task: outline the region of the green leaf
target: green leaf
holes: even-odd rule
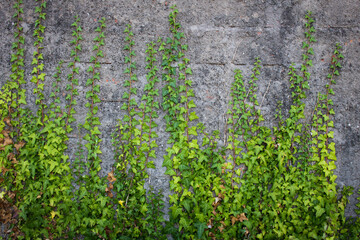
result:
[[[175,176],[176,174],[176,173],[173,169],[169,169],[165,171],[165,174],[171,176]]]
[[[31,64],[33,65],[37,65],[38,64],[38,60],[35,58],[34,57]]]
[[[196,139],[193,139],[189,144],[189,148],[192,148],[199,149],[199,147]]]
[[[189,116],[189,120],[192,121],[199,118],[196,114],[195,112],[191,112]]]
[[[95,127],[93,128],[95,129],[91,130],[91,134],[94,135],[96,135],[101,134],[101,133],[98,128],[99,127]]]
[[[153,157],[152,158],[156,159],[156,155],[154,150],[151,150],[149,154],[149,157]]]
[[[95,92],[99,93],[100,91],[100,85],[95,85],[93,89]]]
[[[150,144],[150,148],[153,148],[158,147],[158,146],[155,141],[152,141]]]
[[[192,75],[192,71],[191,68],[187,68],[185,72],[186,72],[186,74]]]
[[[336,161],[337,159],[335,152],[336,151],[331,151],[328,157],[329,160],[333,160]],[[331,169],[336,169],[335,163],[332,167],[335,167],[333,168]],[[331,163],[333,163],[332,161]],[[331,170],[330,168],[329,170]]]
[[[129,93],[128,92],[124,92],[123,96],[121,97],[124,99],[128,99],[129,97]]]
[[[316,217],[319,218],[324,212],[325,214],[325,209],[318,205],[315,207],[316,213]]]
[[[196,130],[196,126],[192,126],[194,127],[189,128],[188,132],[190,136],[191,135],[197,136],[198,135]]]
[[[175,154],[177,154],[179,152],[180,148],[176,145],[174,144],[172,148],[173,149]]]
[[[334,133],[335,132],[331,131],[327,134],[329,136],[327,137],[334,138]]]
[[[200,239],[202,238],[205,228],[207,227],[206,223],[196,223],[195,225],[197,228],[197,238]]]
[[[328,170],[332,170],[336,169],[336,166],[334,161],[330,161],[328,165]],[[335,160],[337,159],[332,159]]]
[[[309,239],[311,236],[311,238],[318,239],[318,236],[315,230],[311,232],[308,234]]]
[[[140,208],[140,211],[144,216],[148,210],[147,205],[148,204],[142,204]]]
[[[188,158],[191,158],[189,159],[194,158],[196,157],[196,155],[195,151],[191,150],[189,155]],[[181,169],[180,168],[180,170],[181,170]]]
[[[189,109],[193,108],[197,107],[196,106],[193,101],[192,99],[190,102],[189,100],[188,107]]]

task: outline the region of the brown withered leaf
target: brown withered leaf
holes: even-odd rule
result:
[[[208,228],[212,228],[213,224],[212,225],[213,218],[210,218],[207,224]]]
[[[219,232],[223,232],[224,228],[225,229],[223,225],[222,225],[219,227],[217,228],[221,231]]]
[[[115,176],[114,175],[113,170],[109,173],[108,174],[107,180],[110,182],[115,182],[116,180]]]
[[[236,223],[237,219],[236,217],[232,216],[231,219],[232,225],[234,225]]]
[[[113,195],[111,191],[106,191],[108,197],[113,198]]]
[[[212,204],[215,208],[220,204],[221,198],[217,197],[215,197],[215,199],[213,203]]]
[[[248,229],[247,228],[247,227],[242,228],[246,230],[245,233],[246,238],[249,233]]]
[[[224,199],[224,195],[223,194],[219,192],[218,195],[218,196],[220,199]]]
[[[9,135],[10,131],[8,130],[4,130],[0,133],[3,135],[5,136],[3,137],[9,137]]]
[[[227,162],[225,163],[224,164],[221,168],[222,169],[222,173],[225,173],[225,171],[227,167],[228,163]],[[225,159],[225,158],[224,157],[224,159]]]
[[[14,221],[12,218],[13,218],[13,214],[12,213],[8,213],[5,217],[6,219],[5,220],[5,224],[8,223],[10,223]]]
[[[220,185],[220,188],[225,189],[225,186],[224,185]]]
[[[213,209],[212,213],[215,217],[217,214],[215,210],[216,209]]]
[[[241,213],[241,214],[237,216],[237,219],[241,222],[246,221],[244,220],[248,220],[246,216],[245,217],[245,213]]]
[[[18,162],[15,157],[15,154],[11,152],[11,153],[8,154],[7,158],[9,161],[10,159],[13,164],[17,164]]]
[[[109,185],[105,190],[108,196],[108,197],[113,198],[113,195],[111,191],[113,189],[113,185],[111,182]]]
[[[12,126],[10,117],[9,116],[5,118],[4,117],[4,121],[7,125]]]
[[[13,143],[12,139],[8,138],[5,138],[3,144],[1,145],[5,146],[9,145]]]
[[[215,236],[216,235],[212,232],[210,232],[209,235],[209,237],[212,237],[212,239],[216,239]]]
[[[23,141],[20,142],[14,145],[17,151],[19,151],[19,149],[23,147],[25,144],[25,142]]]
[[[236,216],[237,217],[232,216],[231,219],[232,225],[233,225],[238,221],[242,222],[246,220],[248,220],[246,216],[245,217],[245,213],[242,213]]]
[[[15,154],[11,152],[11,153],[8,154],[7,158],[8,160],[12,160],[15,156]]]
[[[14,199],[16,195],[15,194],[14,192],[9,192],[8,195],[10,199]]]
[[[8,171],[11,170],[4,167],[1,168],[3,174],[4,174]]]
[[[2,216],[2,218],[5,224],[11,221],[12,220],[11,216],[12,218],[12,214],[10,213],[7,214]]]

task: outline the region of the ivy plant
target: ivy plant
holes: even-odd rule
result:
[[[302,45],[302,62],[289,65],[288,77],[292,101],[286,104],[279,102],[275,115],[276,126],[265,126],[257,96],[258,80],[261,76],[261,59],[255,58],[250,77],[244,76],[239,69],[235,69],[226,116],[225,139],[220,141],[220,131],[209,132],[196,114],[190,60],[186,56],[188,48],[176,7],[172,5],[168,20],[171,35],[148,43],[145,53],[146,86],[139,91],[137,55],[135,51],[135,37],[131,25],[127,23],[124,33],[126,51],[121,116],[112,135],[114,163],[110,171],[102,175],[101,144],[103,137],[99,115],[100,98],[101,60],[104,56],[106,23],[103,17],[98,22],[92,52],[86,73],[81,72],[82,28],[80,18],[75,16],[68,67],[69,75],[63,76],[64,60],[60,60],[54,75],[49,96],[44,90],[49,84],[44,47],[47,0],[35,0],[34,45],[30,80],[25,75],[25,39],[22,26],[24,12],[22,0],[14,0],[14,39],[11,57],[11,74],[0,90],[0,217],[2,237],[14,239],[167,239],[170,234],[173,239],[359,239],[359,218],[345,218],[345,207],[354,188],[348,187],[340,189],[335,185],[336,153],[334,138],[333,105],[334,85],[340,74],[342,58],[341,45],[337,43],[332,54],[324,90],[318,94],[315,106],[306,106],[313,64],[315,37],[314,19],[310,11],[305,15],[304,38]],[[154,160],[158,158],[158,124],[160,111],[164,111],[168,139],[163,164],[169,177],[169,221],[164,220],[164,197],[162,192],[151,186],[148,169],[156,168]],[[79,138],[74,159],[68,156],[69,137],[76,125]],[[84,122],[78,123],[75,108],[80,97],[85,97],[87,114]],[[35,96],[35,113],[27,106],[26,95]],[[29,80],[34,90],[28,94],[23,86]],[[78,88],[82,84],[86,89],[85,96],[80,96]],[[81,83],[83,73],[89,76],[86,82]],[[291,105],[288,110],[283,105]]]
[[[113,233],[117,238],[128,239],[140,238],[141,239],[166,239],[162,232],[162,222],[164,222],[162,211],[162,195],[157,193],[152,190],[147,195],[144,186],[146,180],[149,176],[146,170],[148,168],[156,168],[152,159],[156,159],[155,149],[158,147],[156,140],[158,136],[156,132],[157,125],[154,120],[159,117],[156,110],[160,108],[157,100],[158,92],[156,88],[156,83],[159,82],[157,74],[156,57],[157,51],[155,42],[147,43],[146,58],[147,63],[146,68],[148,72],[146,76],[147,82],[144,89],[144,93],[141,99],[141,103],[137,103],[135,99],[137,92],[136,83],[138,80],[136,73],[136,63],[134,59],[136,55],[133,49],[135,44],[133,31],[129,23],[124,30],[125,38],[125,45],[124,49],[128,54],[125,58],[126,67],[124,73],[127,77],[124,84],[125,91],[122,97],[124,101],[121,109],[125,111],[123,118],[118,120],[118,125],[113,135],[113,144],[115,148],[115,163],[113,169],[108,175],[108,180],[107,195],[111,198],[116,209],[115,217],[116,221]]]

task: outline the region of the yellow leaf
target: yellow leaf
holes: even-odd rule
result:
[[[51,218],[54,219],[54,218],[57,213],[58,212],[51,211],[50,215],[51,213]]]

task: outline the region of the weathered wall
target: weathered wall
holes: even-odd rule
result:
[[[117,121],[123,115],[120,111],[124,77],[122,73],[125,68],[124,61],[123,41],[125,24],[131,22],[135,36],[139,81],[138,86],[141,90],[145,83],[144,58],[145,44],[169,33],[167,17],[170,12],[170,6],[176,3],[179,10],[179,17],[189,45],[188,57],[191,61],[198,116],[210,130],[224,131],[224,115],[226,111],[230,88],[233,78],[233,70],[238,67],[247,75],[251,69],[251,64],[255,57],[261,57],[264,68],[259,81],[259,102],[263,101],[261,109],[269,125],[274,123],[273,113],[278,100],[283,100],[286,108],[290,102],[290,93],[288,87],[287,68],[291,62],[298,62],[301,58],[301,44],[303,37],[303,18],[307,10],[311,10],[316,20],[316,38],[314,67],[310,84],[311,90],[308,96],[309,111],[314,106],[317,93],[323,89],[332,50],[337,41],[344,45],[343,54],[345,58],[341,75],[335,88],[336,95],[334,99],[336,116],[335,121],[335,139],[338,158],[336,173],[338,177],[337,182],[339,186],[352,185],[358,190],[360,182],[360,112],[358,107],[360,103],[360,0],[354,0],[226,0],[185,0],[179,1],[163,0],[49,0],[47,9],[46,30],[44,55],[48,83],[54,80],[51,77],[59,60],[70,61],[71,24],[74,20],[73,16],[78,14],[82,20],[84,41],[80,67],[85,72],[91,55],[91,41],[94,36],[93,31],[96,27],[96,20],[106,16],[107,21],[105,57],[102,67],[100,117],[102,124],[103,173],[108,172],[113,162],[112,157],[111,134]],[[13,28],[12,9],[12,1],[2,0],[0,4],[0,26],[2,30],[0,49],[0,77],[1,85],[7,80],[10,73],[10,52]],[[162,166],[162,156],[165,152],[167,135],[164,131],[165,124],[160,114],[159,123],[160,147],[157,152],[156,170],[149,170],[151,176],[149,181],[157,187],[165,189],[168,195],[168,179]],[[34,2],[26,0],[24,4],[25,20],[23,27],[26,33],[26,65],[30,66],[33,49],[31,36],[34,25]],[[84,106],[85,98],[79,98],[77,107],[79,123],[83,122],[87,110]],[[86,93],[85,84],[87,77],[85,73],[81,74],[80,95]],[[352,202],[346,213],[353,215],[355,195],[351,198]],[[76,130],[70,141],[70,146],[77,143]],[[33,106],[34,98],[29,94],[27,99]],[[27,67],[26,76],[30,76],[31,68]],[[30,82],[27,86],[30,93],[33,86]],[[64,83],[68,72],[64,71]]]

